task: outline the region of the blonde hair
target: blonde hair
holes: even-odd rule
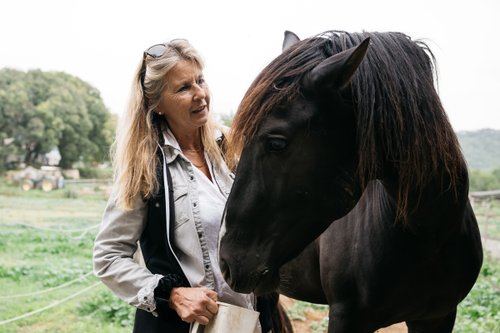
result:
[[[156,57],[145,55],[135,74],[128,108],[120,120],[117,128],[116,137],[111,153],[114,166],[115,184],[117,192],[117,205],[124,209],[131,209],[134,201],[139,194],[143,199],[151,198],[159,189],[157,176],[158,160],[157,153],[161,139],[161,128],[168,125],[163,117],[157,115],[154,111],[159,104],[162,93],[166,85],[165,76],[177,63],[183,60],[191,61],[202,69],[204,65],[201,57],[188,41],[183,39],[176,39],[164,44],[166,48],[162,56]],[[200,129],[202,141],[205,150],[216,167],[220,167],[222,162],[221,151],[215,140],[215,132],[218,126],[209,113],[209,118],[206,124]]]

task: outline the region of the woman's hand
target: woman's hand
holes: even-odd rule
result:
[[[170,307],[175,310],[182,320],[189,323],[197,322],[203,325],[207,325],[212,317],[218,312],[218,306],[216,302],[218,298],[217,292],[204,287],[190,288],[178,287],[180,288],[173,288],[170,295]]]

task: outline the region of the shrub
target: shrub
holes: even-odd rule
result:
[[[98,168],[86,167],[78,168],[80,175],[81,178],[90,179],[108,179],[112,178],[112,174],[113,172],[111,168]]]
[[[112,322],[120,325],[124,327],[132,327],[134,319],[134,308],[107,291],[103,291],[96,296],[89,300],[81,303],[78,308],[79,315],[91,315],[96,317],[100,320],[106,322]]]

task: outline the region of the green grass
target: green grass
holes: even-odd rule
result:
[[[328,306],[326,305],[315,304],[302,301],[296,301],[290,309],[288,309],[288,315],[292,321],[306,321],[307,318],[306,313],[311,312],[315,312],[320,314],[324,319],[310,322],[309,329],[312,333],[322,333],[327,331],[328,325]]]
[[[456,333],[483,332],[500,332],[500,261],[487,256],[482,268],[478,280],[465,300],[458,307],[457,319],[454,331]]]
[[[25,192],[18,188],[7,186],[4,182],[0,184],[0,322],[37,310],[69,297],[99,281],[91,273],[92,267],[91,259],[93,243],[106,201],[107,194],[104,190],[94,189],[90,191],[82,185],[46,193],[38,190]],[[48,332],[122,333],[131,331],[132,308],[112,295],[107,288],[100,284],[86,292],[59,305],[28,317],[0,326],[0,332]],[[75,280],[77,281],[64,287],[45,293],[22,297],[13,296],[41,291],[56,287]]]
[[[75,186],[47,193],[37,190],[26,192],[0,182],[0,322],[47,306],[77,293],[99,281],[90,273],[92,268],[91,260],[93,243],[106,201],[107,193],[104,189]],[[5,325],[0,325],[0,332],[9,333],[29,332],[66,333],[80,332],[89,333],[123,333],[131,331],[134,309],[112,295],[108,289],[101,284],[84,293],[50,309]],[[455,332],[500,332],[500,300],[499,287],[500,262],[487,257],[479,279],[472,291],[459,307]],[[288,312],[293,320],[304,320],[306,311],[326,312],[326,307],[304,302],[297,302]],[[50,292],[25,297],[11,298],[6,297],[46,290],[72,281],[82,276],[77,282]],[[310,331],[316,333],[325,332],[329,320],[323,319],[310,324]],[[500,205],[497,201],[492,207],[478,207],[480,214],[491,212],[498,215]],[[488,224],[488,230],[494,229]]]

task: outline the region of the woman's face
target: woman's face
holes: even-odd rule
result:
[[[204,79],[203,73],[196,63],[183,60],[174,66],[165,77],[167,84],[162,94],[161,100],[157,110],[165,115],[170,128],[174,131],[188,131],[195,130],[204,125],[208,121],[209,106],[210,100],[208,87]]]

